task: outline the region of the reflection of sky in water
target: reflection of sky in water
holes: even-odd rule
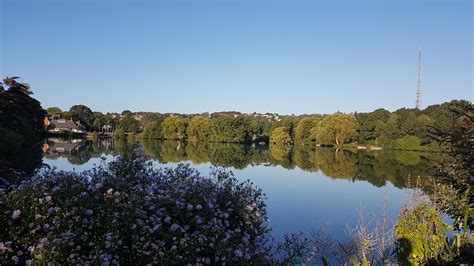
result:
[[[308,233],[321,227],[327,228],[335,239],[341,240],[345,238],[346,225],[355,226],[358,218],[358,208],[363,207],[366,221],[371,221],[376,216],[382,217],[384,206],[384,198],[386,192],[388,214],[394,223],[400,209],[410,190],[397,188],[388,182],[386,186],[378,188],[365,181],[353,181],[342,179],[333,180],[320,172],[306,172],[296,167],[290,170],[277,166],[267,167],[269,166],[259,166],[249,166],[242,170],[230,168],[239,179],[243,180],[250,179],[256,186],[260,187],[267,196],[269,223],[274,235],[278,238],[285,233],[289,233],[302,231]],[[88,169],[101,162],[101,158],[92,158],[86,163],[82,165],[72,165],[64,156],[56,159],[44,159],[44,163],[62,170],[69,170],[82,171]],[[205,176],[210,172],[211,163],[192,165]],[[163,164],[157,163],[156,166],[173,167],[178,163],[171,163]],[[105,155],[108,161],[114,157]]]

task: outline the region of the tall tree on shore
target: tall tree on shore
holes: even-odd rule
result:
[[[70,108],[69,112],[73,120],[80,120],[80,122],[86,124],[87,126],[91,126],[93,122],[93,114],[92,110],[88,107],[84,105],[74,105]]]
[[[41,162],[40,141],[44,134],[45,129],[44,120],[46,113],[41,106],[40,102],[30,96],[32,93],[28,85],[16,81],[17,77],[6,77],[0,85],[0,176],[5,177],[8,173],[3,172],[3,167],[10,167],[18,170],[33,171]]]
[[[311,141],[315,140],[312,137],[311,133],[311,129],[317,125],[317,124],[321,119],[318,117],[303,117],[298,123],[295,129],[295,143],[297,144],[301,144],[306,141]]]
[[[187,126],[188,124],[187,119],[177,116],[170,116],[165,119],[164,120],[162,124],[162,130],[163,138],[168,139],[185,139],[186,137],[186,132]]]
[[[348,114],[337,113],[332,115],[328,116],[318,123],[315,130],[317,142],[321,144],[335,144],[337,145],[347,143],[356,140],[358,133],[358,127],[357,120],[354,115]]]
[[[187,129],[187,135],[189,140],[192,141],[209,141],[212,135],[212,131],[211,120],[207,117],[200,116],[196,116],[191,119],[189,125]]]

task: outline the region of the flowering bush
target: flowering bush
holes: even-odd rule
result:
[[[203,177],[188,165],[181,164],[174,169],[155,169],[147,159],[133,155],[117,157],[114,161],[81,173],[42,169],[31,178],[18,184],[11,184],[0,188],[0,264],[45,264],[51,262],[58,264],[154,264],[267,264],[271,262],[266,210],[261,190],[254,188],[249,181],[239,182],[232,174],[219,167],[214,168],[209,177]]]

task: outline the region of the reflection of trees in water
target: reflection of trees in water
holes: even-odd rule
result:
[[[304,145],[306,146],[296,146],[298,147],[294,149],[294,161],[296,165],[300,168],[305,171],[314,172],[316,172],[320,170],[316,163],[315,163],[313,159],[315,151],[315,148],[309,145]]]
[[[335,178],[352,179],[356,175],[357,169],[357,159],[354,153],[349,151],[328,149],[322,148],[317,148],[313,156],[313,159],[315,163],[324,174],[330,177]]]
[[[4,178],[9,179],[11,169],[18,171],[24,172],[27,176],[32,174],[37,168],[41,166],[42,162],[42,157],[43,155],[41,151],[42,145],[41,143],[30,143],[25,145],[20,149],[16,149],[0,150],[0,177]]]
[[[208,143],[204,143],[194,142],[195,143],[190,143],[185,147],[188,160],[191,160],[194,164],[198,164],[205,163],[210,161],[209,156],[209,145]]]
[[[360,180],[365,180],[378,187],[385,185],[387,181],[393,183],[396,187],[403,188],[407,186],[408,178],[413,177],[431,175],[433,171],[432,162],[438,154],[395,151],[386,151],[376,152],[339,150],[309,146],[272,145],[268,146],[247,146],[238,144],[222,143],[208,143],[200,142],[187,144],[174,141],[145,140],[142,144],[146,155],[162,163],[171,162],[191,161],[196,164],[205,163],[219,164],[224,166],[242,169],[250,165],[279,165],[290,170],[296,166],[305,171],[313,172],[322,171],[327,177]],[[46,154],[47,159],[56,156],[67,157],[71,164],[82,164],[94,157],[98,157],[104,154],[123,154],[126,150],[126,141],[111,140],[101,141],[87,141],[86,145],[76,153],[55,155]]]
[[[210,151],[209,157],[210,162],[214,164],[218,164],[226,166],[231,166],[238,169],[242,169],[251,163],[251,157],[248,152],[249,148],[248,146],[228,143],[209,143]]]
[[[160,150],[160,157],[163,161],[162,160],[163,163],[168,162],[176,163],[187,160],[186,151],[183,143],[175,141],[163,141]]]
[[[292,146],[288,145],[278,144],[273,144],[271,145],[270,146],[270,150],[272,158],[272,163],[280,165],[285,168],[289,169],[293,169],[294,167],[293,161],[292,158]]]
[[[426,178],[434,174],[434,170],[432,166],[433,161],[425,159],[422,153],[404,152],[385,152],[378,154],[373,161],[374,167],[374,172],[376,177],[388,180],[398,188],[402,188],[407,187],[408,178],[419,176]],[[406,159],[412,157],[413,161],[412,163],[407,164]]]

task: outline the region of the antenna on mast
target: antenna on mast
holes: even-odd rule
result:
[[[421,45],[419,45],[418,68],[418,73],[417,86],[416,97],[415,108],[420,109],[421,109],[421,103],[422,105],[421,98],[421,68],[422,54],[422,50]]]

